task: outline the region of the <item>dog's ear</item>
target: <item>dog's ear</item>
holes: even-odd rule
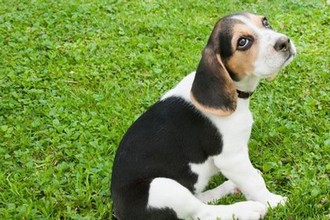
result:
[[[192,87],[191,92],[191,99],[194,105],[201,111],[211,113],[220,116],[226,116],[231,114],[235,111],[237,104],[237,94],[236,89],[230,76],[228,72],[222,63],[220,55],[219,48],[215,48],[210,45],[210,41],[213,40],[211,38],[207,47],[203,51],[201,60],[198,66],[195,77]]]

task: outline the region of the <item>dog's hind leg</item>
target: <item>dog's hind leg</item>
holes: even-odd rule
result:
[[[212,220],[219,218],[222,220],[231,220],[235,217],[241,220],[255,220],[259,219],[265,215],[267,210],[266,206],[258,202],[249,201],[236,203],[231,205],[207,205],[198,199],[186,188],[174,180],[167,178],[155,178],[150,184],[148,203],[148,207],[159,209],[169,208],[175,211],[179,219],[189,219]]]
[[[205,203],[213,202],[221,198],[230,194],[238,193],[240,192],[239,190],[233,182],[229,180],[225,181],[225,182],[213,189],[208,190],[197,194],[198,195],[195,195],[198,199]]]

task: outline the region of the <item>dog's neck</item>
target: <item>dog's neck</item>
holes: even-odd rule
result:
[[[251,97],[253,93],[254,92],[243,92],[239,90],[235,90],[237,91],[238,98],[247,99]]]
[[[243,92],[247,93],[251,93],[254,92],[258,85],[261,78],[256,76],[252,74],[250,75],[245,77],[239,81],[234,81],[234,84],[237,90]]]

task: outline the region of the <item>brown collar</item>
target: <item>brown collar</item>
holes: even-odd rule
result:
[[[245,92],[238,90],[236,90],[239,98],[246,99],[248,99],[251,95],[252,97],[253,92]]]

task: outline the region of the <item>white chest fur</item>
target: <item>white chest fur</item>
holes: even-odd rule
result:
[[[205,114],[207,118],[211,120],[213,124],[217,127],[222,136],[223,145],[222,152],[218,155],[210,157],[203,163],[197,164],[190,163],[191,171],[199,176],[195,186],[195,193],[199,193],[206,187],[211,176],[215,175],[219,170],[213,161],[221,159],[225,163],[226,159],[231,157],[235,154],[248,151],[247,146],[251,131],[253,122],[252,114],[249,109],[249,99],[238,99],[236,111],[229,116],[224,117],[220,117],[210,114]],[[190,92],[195,73],[193,72],[187,76],[174,88],[166,93],[161,99],[165,99],[171,96],[175,96],[180,97],[191,103],[190,96]]]
[[[194,173],[198,175],[198,180],[194,186],[195,188],[195,193],[199,193],[203,191],[207,185],[211,177],[216,174],[219,170],[214,163],[214,159],[219,159],[221,156],[221,160],[226,161],[227,158],[231,158],[233,154],[238,154],[238,153],[247,151],[247,145],[250,135],[252,127],[253,122],[252,115],[248,108],[248,100],[239,99],[237,108],[235,112],[231,115],[227,117],[219,117],[211,115],[207,115],[208,117],[214,124],[219,130],[222,136],[223,143],[223,147],[222,152],[218,155],[210,157],[203,163],[197,164],[190,164],[191,169]]]
[[[246,147],[250,137],[253,121],[252,113],[249,109],[249,99],[238,99],[236,111],[232,115],[225,117],[220,117],[209,114],[208,117],[214,124],[217,127],[221,134],[223,139],[223,153],[230,153],[230,152],[234,153],[238,150],[239,151],[243,150],[242,147]]]

